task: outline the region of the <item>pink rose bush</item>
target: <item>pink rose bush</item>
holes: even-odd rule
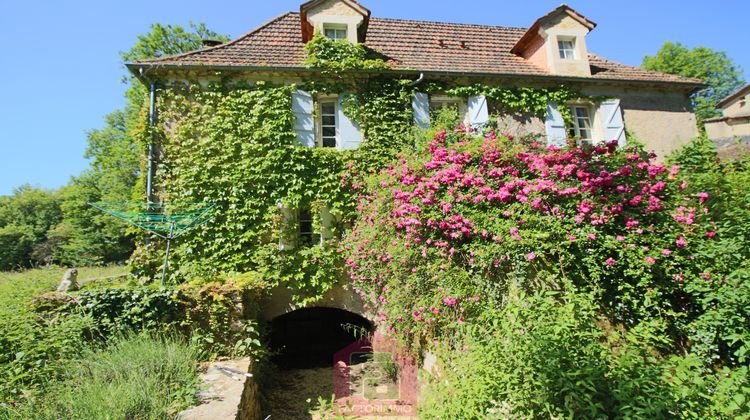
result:
[[[442,132],[418,152],[399,159],[376,176],[371,177],[359,196],[357,221],[341,245],[347,269],[361,297],[380,312],[395,333],[406,338],[431,340],[458,330],[486,307],[502,305],[508,295],[526,291],[572,288],[599,291],[602,307],[620,322],[631,323],[657,312],[682,310],[686,304],[679,291],[689,282],[702,280],[693,245],[713,238],[705,196],[685,194],[685,186],[675,178],[680,167],[668,168],[654,161],[654,156],[635,148],[618,151],[616,143],[587,147],[556,148],[533,140],[519,140],[491,134],[484,139],[458,130],[452,133]],[[438,311],[427,311],[423,308],[442,308]]]

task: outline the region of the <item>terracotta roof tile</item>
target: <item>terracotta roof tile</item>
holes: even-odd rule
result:
[[[382,18],[373,18],[369,22],[366,45],[387,58],[395,69],[405,69],[430,72],[465,73],[529,76],[552,76],[546,71],[509,52],[528,29],[467,24],[459,24]],[[305,55],[298,13],[287,13],[228,43],[184,54],[133,63],[137,65],[249,67],[304,68]],[[590,53],[592,79],[680,83],[699,85],[701,81],[646,70],[617,63]]]

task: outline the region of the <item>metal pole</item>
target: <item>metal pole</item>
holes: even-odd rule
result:
[[[171,246],[171,242],[173,238],[173,234],[175,223],[173,222],[171,223],[169,235],[167,237],[167,244],[162,272],[161,281],[161,287],[165,287],[165,278],[168,264],[168,260]]]

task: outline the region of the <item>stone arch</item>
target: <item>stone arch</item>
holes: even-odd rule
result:
[[[349,284],[338,284],[326,293],[322,299],[308,306],[308,307],[329,308],[339,309],[353,313],[367,319],[374,324],[376,320],[375,314],[370,311],[366,310],[362,301]],[[292,298],[293,294],[289,289],[281,287],[276,287],[270,291],[270,298],[261,304],[260,309],[260,314],[262,318],[269,321],[275,318],[299,309],[303,309],[305,307],[296,306],[293,302]]]

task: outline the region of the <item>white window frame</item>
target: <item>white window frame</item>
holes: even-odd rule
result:
[[[594,132],[595,126],[595,117],[596,115],[591,106],[583,104],[570,104],[569,109],[573,120],[571,126],[568,127],[568,134],[580,143],[586,143],[593,144],[595,141],[595,136]],[[585,111],[586,116],[579,116],[578,113],[579,109]],[[587,136],[583,137],[580,133],[587,132]],[[588,127],[582,127],[586,122],[588,122]]]
[[[339,108],[338,99],[335,97],[322,97],[318,101],[316,124],[318,128],[317,130],[316,143],[318,147],[324,147],[336,149],[340,148],[339,123],[339,115],[338,117]],[[334,136],[324,136],[324,128],[333,128],[335,133]],[[334,125],[324,124],[324,117],[333,117],[334,121]],[[324,140],[326,139],[334,138],[334,146],[325,146]],[[331,105],[333,108],[333,113],[324,113],[324,106]]]
[[[348,26],[340,24],[325,24],[323,28],[323,34],[330,39],[335,40],[348,40]],[[329,32],[333,32],[333,36],[330,35]]]
[[[576,37],[557,37],[557,47],[559,59],[564,60],[575,60],[578,58],[576,49],[577,46]]]
[[[313,246],[322,243],[322,238],[319,232],[315,232],[315,217],[311,208],[307,207],[308,208],[301,208],[297,210],[298,238],[300,247]],[[310,216],[308,217],[302,217],[304,216]]]

